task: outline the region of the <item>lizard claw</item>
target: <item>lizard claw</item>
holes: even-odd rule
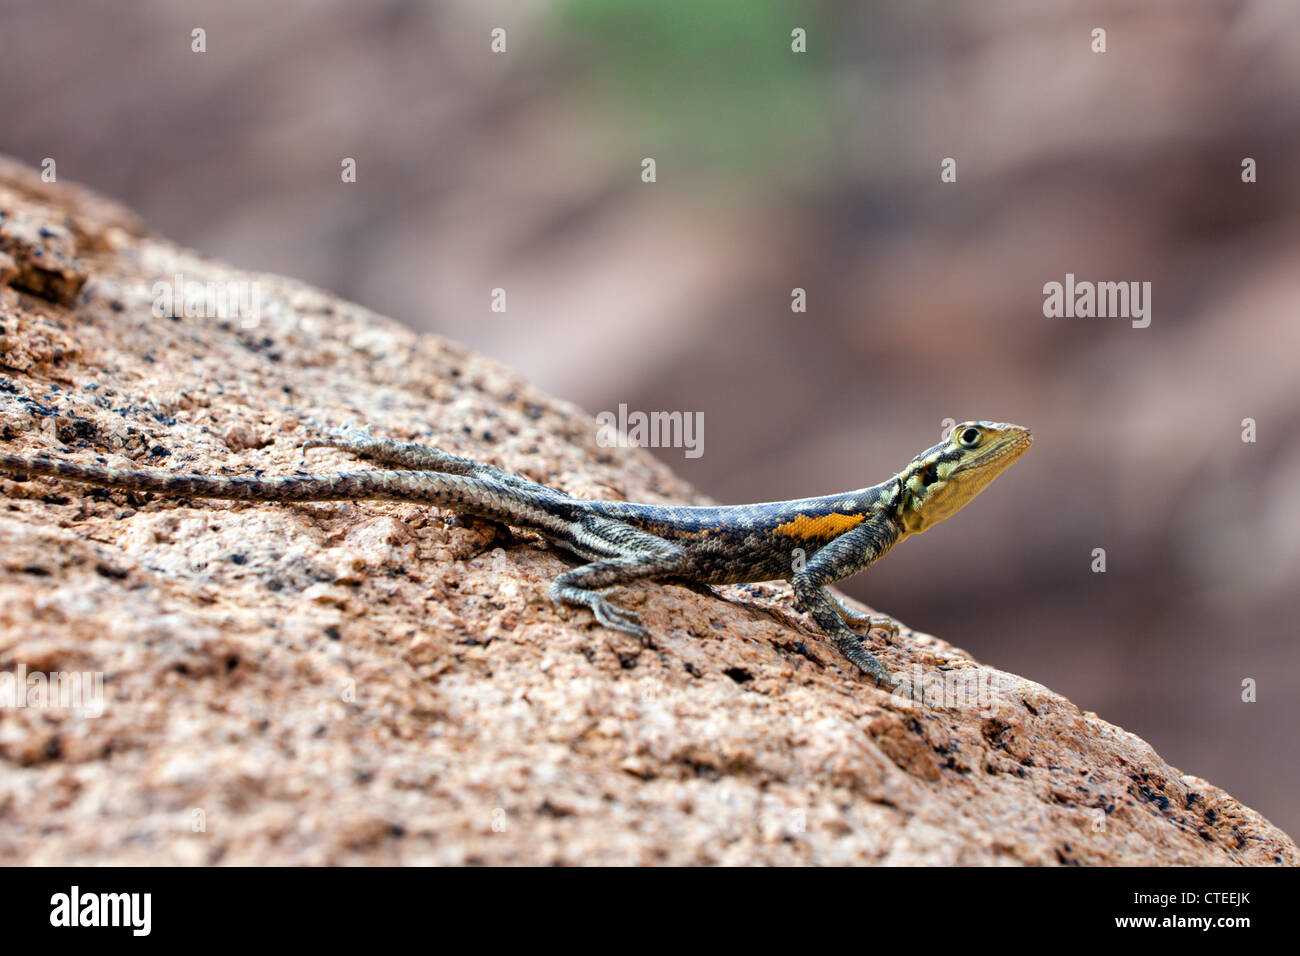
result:
[[[866,629],[866,634],[870,634],[873,630],[882,630],[891,638],[897,638],[900,633],[900,628],[898,623],[891,618],[883,616],[869,616],[864,622]]]
[[[313,438],[305,441],[299,446],[302,453],[302,458],[305,462],[308,450],[319,448],[335,447],[334,442],[327,438]]]
[[[650,637],[650,633],[641,623],[638,616],[634,613],[617,607],[603,598],[600,598],[591,604],[594,615],[602,625],[642,638]]]

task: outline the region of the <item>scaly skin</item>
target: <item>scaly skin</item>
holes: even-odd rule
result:
[[[51,477],[108,488],[177,496],[277,502],[378,499],[415,501],[532,530],[590,563],[558,575],[550,590],[554,601],[590,607],[600,624],[642,637],[649,636],[635,615],[608,602],[602,590],[641,579],[682,579],[710,585],[783,579],[792,582],[797,604],[856,666],[883,684],[899,684],[863,646],[849,624],[898,632],[894,621],[851,612],[826,588],[861,571],[909,535],[919,533],[958,511],[1027,450],[1033,439],[1028,429],[1016,425],[979,421],[957,425],[950,438],[921,453],[902,471],[878,485],[824,497],[728,507],[681,507],[579,499],[498,469],[426,446],[375,439],[366,431],[349,430],[309,442],[304,448],[331,447],[401,469],[273,478],[185,475],[158,470],[124,469],[43,457],[0,454],[0,473]]]

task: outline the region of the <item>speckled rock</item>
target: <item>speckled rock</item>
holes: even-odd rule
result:
[[[1037,684],[984,667],[943,641],[907,630],[880,656],[928,688],[925,706],[889,694],[855,675],[792,607],[785,585],[715,588],[639,584],[616,595],[654,631],[649,643],[599,627],[584,610],[552,606],[546,586],[567,560],[529,535],[403,503],[264,505],[168,500],[36,480],[0,480],[0,675],[25,675],[26,697],[0,707],[0,863],[235,864],[377,863],[1298,864],[1292,840],[1224,792],[1167,764],[1147,744]],[[384,436],[423,441],[492,462],[584,497],[703,501],[643,452],[598,447],[594,421],[490,361],[287,279],[237,272],[147,234],[133,215],[85,191],[42,183],[33,171],[5,160],[0,180],[0,448],[173,469],[280,474],[300,469],[309,420],[366,422]],[[159,309],[157,287],[182,281],[255,284],[260,314],[210,318]],[[30,690],[54,673],[99,675],[101,707],[55,707]],[[312,452],[313,470],[355,469],[344,454]]]

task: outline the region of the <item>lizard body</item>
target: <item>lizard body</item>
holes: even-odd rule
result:
[[[159,470],[123,469],[45,457],[0,454],[0,474],[46,476],[108,488],[183,496],[279,502],[378,499],[415,501],[532,530],[588,562],[558,575],[550,589],[553,601],[590,607],[600,624],[642,637],[649,636],[635,615],[606,600],[603,590],[640,579],[679,579],[705,584],[730,584],[782,579],[792,583],[797,602],[850,661],[880,682],[897,683],[878,660],[864,649],[849,624],[898,632],[893,620],[865,615],[847,608],[826,588],[859,572],[911,534],[919,533],[959,510],[1030,447],[1031,432],[1018,425],[979,421],[957,425],[950,438],[920,453],[905,469],[880,484],[840,494],[740,506],[691,507],[580,499],[493,467],[423,445],[375,439],[365,431],[349,430],[307,443],[303,448],[332,447],[399,469],[282,477],[189,475]]]

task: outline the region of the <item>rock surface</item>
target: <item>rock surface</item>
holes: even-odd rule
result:
[[[784,584],[714,589],[648,584],[619,590],[655,634],[650,644],[599,627],[585,611],[551,605],[546,586],[567,561],[528,535],[402,503],[263,505],[168,500],[40,480],[0,482],[0,674],[26,675],[24,706],[0,706],[0,862],[36,864],[613,863],[1024,864],[1300,864],[1290,838],[1218,788],[1169,766],[1144,742],[1033,682],[985,668],[945,642],[906,630],[881,658],[948,695],[922,707],[863,682],[791,607]],[[0,449],[186,470],[283,474],[299,469],[307,419],[368,422],[381,435],[436,444],[585,496],[697,502],[704,500],[641,451],[598,447],[591,418],[540,393],[497,364],[288,279],[240,272],[149,236],[132,214],[83,190],[42,183],[31,169],[3,160],[0,178]],[[155,315],[156,282],[253,282],[261,318]],[[103,674],[102,714],[39,704],[40,674]],[[312,452],[313,471],[361,468],[335,452]]]

